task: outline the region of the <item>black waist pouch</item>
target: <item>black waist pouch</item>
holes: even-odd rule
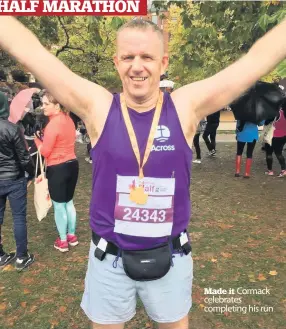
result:
[[[121,255],[124,269],[127,276],[136,281],[150,281],[159,279],[163,277],[167,274],[170,269],[172,262],[172,253],[169,244],[166,244],[159,247],[151,249],[143,250],[138,250],[134,251],[130,250],[122,250]]]

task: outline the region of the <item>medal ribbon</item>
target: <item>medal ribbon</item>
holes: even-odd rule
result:
[[[149,157],[153,143],[156,131],[159,121],[162,108],[163,100],[163,94],[164,93],[160,92],[153,119],[149,134],[147,143],[143,159],[142,166],[141,164],[140,153],[138,144],[134,129],[128,112],[126,103],[124,95],[120,93],[120,100],[123,117],[126,125],[131,144],[133,150],[137,160],[139,168],[139,177],[140,179],[144,178],[143,168],[147,161]]]

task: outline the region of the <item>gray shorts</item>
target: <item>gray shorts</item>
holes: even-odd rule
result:
[[[81,307],[91,321],[100,324],[117,324],[129,321],[136,313],[136,300],[138,295],[143,303],[149,317],[156,322],[163,323],[175,322],[180,320],[187,315],[192,305],[192,300],[191,296],[192,290],[193,268],[193,262],[191,254],[187,255],[176,255],[173,259],[174,266],[170,270],[163,278],[154,281],[142,282],[135,281],[131,279],[126,275],[122,265],[122,261],[120,257],[115,268],[112,266],[116,256],[108,254],[103,261],[99,261],[94,255],[95,245],[91,242],[89,257],[88,267],[85,280],[85,288],[82,300]]]

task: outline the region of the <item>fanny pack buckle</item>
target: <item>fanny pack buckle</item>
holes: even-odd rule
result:
[[[192,250],[191,246],[189,242],[187,232],[185,231],[181,233],[179,238],[181,247],[185,255],[188,255]]]
[[[105,258],[106,252],[107,247],[108,243],[105,239],[101,238],[100,239],[97,245],[96,246],[95,253],[94,251],[94,256],[101,261]]]

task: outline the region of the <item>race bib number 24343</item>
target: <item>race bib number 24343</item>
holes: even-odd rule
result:
[[[143,182],[140,182],[137,177],[129,176],[117,176],[117,182],[116,201],[114,214],[115,218],[115,225],[114,232],[128,235],[146,237],[159,237],[172,235],[171,234],[173,223],[174,193],[175,185],[175,178],[153,178],[145,177]],[[139,184],[143,184],[144,190],[149,196],[146,204],[140,206],[129,199],[130,186],[139,186]]]

